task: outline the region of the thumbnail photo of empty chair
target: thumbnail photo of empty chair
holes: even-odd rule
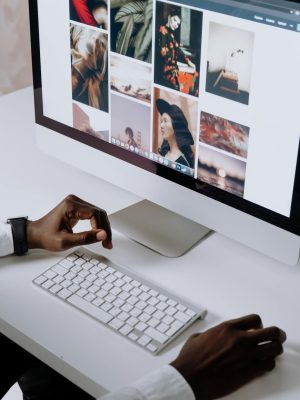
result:
[[[249,105],[249,100],[252,70],[254,39],[254,33],[249,31],[244,30],[233,27],[211,22],[209,29],[208,56],[207,61],[207,72],[206,91],[213,94],[244,104]]]
[[[231,121],[205,112],[201,112],[200,135],[200,142],[213,146],[246,159],[248,151],[249,133],[250,129],[247,127]]]
[[[72,73],[72,98],[76,101],[106,112],[108,112],[108,38],[107,33],[70,23],[70,34]]]
[[[108,8],[106,0],[69,0],[70,8],[70,19],[73,21],[80,22],[80,23],[108,30]]]
[[[244,193],[246,169],[246,163],[231,156],[229,156],[217,150],[212,149],[204,145],[199,145],[198,172],[198,179],[213,186],[243,198]]]

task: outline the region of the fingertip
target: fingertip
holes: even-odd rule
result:
[[[287,336],[285,332],[283,330],[279,330],[281,331],[280,334],[280,339],[281,343],[283,343],[287,340]]]
[[[106,240],[102,242],[103,247],[109,250],[111,250],[113,247],[112,241],[108,240]]]
[[[103,230],[101,230],[96,233],[96,238],[98,241],[102,241],[102,242],[106,240],[107,239],[107,235],[105,231]]]

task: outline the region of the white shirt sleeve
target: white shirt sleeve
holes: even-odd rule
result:
[[[106,394],[97,400],[106,400],[195,400],[194,393],[186,381],[176,369],[169,365],[161,368],[147,375],[131,385],[114,393]]]
[[[11,225],[0,221],[0,257],[3,256],[14,253],[14,249],[13,238],[12,234]]]

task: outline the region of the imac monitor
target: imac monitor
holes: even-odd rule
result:
[[[219,232],[287,263],[296,264],[299,257],[300,212],[299,123],[300,66],[300,5],[295,2],[280,0],[178,0],[174,1],[148,0],[30,0],[35,103],[38,145],[46,152],[137,194],[155,204],[154,210],[161,206],[187,219],[193,228],[182,229],[174,214],[163,223],[161,217],[150,217],[158,222],[157,234],[167,224],[163,237],[167,240],[172,234],[180,240],[200,224]],[[141,218],[148,226],[150,219]],[[167,223],[174,221],[171,229]]]

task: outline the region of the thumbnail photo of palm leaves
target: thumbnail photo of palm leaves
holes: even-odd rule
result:
[[[111,51],[146,62],[151,63],[152,59],[152,30],[153,8],[153,0],[111,0]]]

